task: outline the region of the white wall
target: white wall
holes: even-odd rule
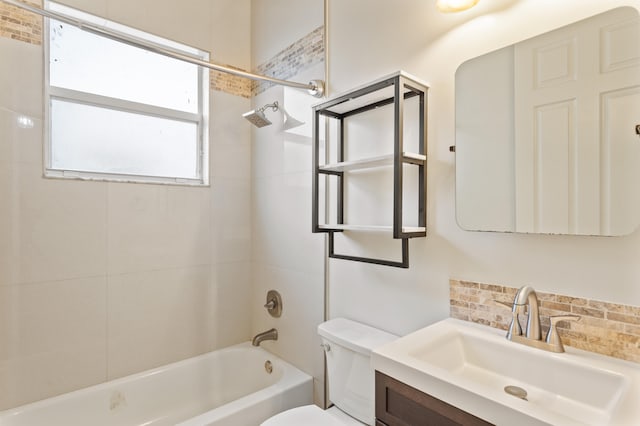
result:
[[[42,178],[42,56],[42,47],[0,37],[0,265],[0,410],[143,370],[250,339],[250,249],[251,245],[250,208],[250,129],[240,115],[250,107],[250,100],[220,92],[211,92],[211,187],[193,187],[74,181]],[[249,0],[129,1],[109,0],[70,0],[65,3],[157,34],[212,51],[214,59],[249,68]],[[16,121],[22,114],[32,117],[36,126],[32,129],[19,128]]]
[[[630,5],[640,8],[640,0],[568,0],[560,2],[553,0],[485,0],[469,12],[453,15],[439,14],[435,9],[435,2],[418,0],[352,0],[348,1],[330,0],[329,33],[329,62],[331,93],[341,92],[402,68],[429,83],[428,164],[428,237],[410,242],[410,270],[405,270],[334,260],[330,261],[331,316],[343,316],[360,320],[393,332],[403,334],[448,316],[449,295],[448,280],[454,278],[516,286],[530,284],[539,290],[640,306],[640,269],[637,265],[640,254],[640,232],[616,238],[532,235],[468,232],[460,229],[455,221],[454,156],[447,148],[455,143],[454,124],[454,75],[457,68],[464,61],[552,29],[596,14],[617,6]]]

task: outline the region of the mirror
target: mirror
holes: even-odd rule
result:
[[[631,7],[621,7],[467,61],[458,68],[455,78],[456,96],[456,214],[458,223],[464,230],[579,235],[625,235],[635,231],[640,221],[640,46],[640,21],[638,11]]]

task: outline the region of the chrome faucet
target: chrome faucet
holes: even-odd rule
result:
[[[539,310],[539,304],[535,290],[529,286],[525,286],[520,288],[516,294],[512,307],[512,320],[507,333],[506,338],[512,341],[552,352],[564,352],[564,347],[557,330],[557,324],[562,321],[576,321],[581,318],[577,315],[559,315],[550,317],[550,327],[545,340],[542,340]],[[527,318],[526,330],[524,334],[519,321],[519,316],[526,313]]]
[[[271,329],[266,331],[258,334],[253,338],[252,343],[253,346],[259,346],[262,341],[269,340],[277,340],[278,338],[278,334],[277,329],[273,328]]]

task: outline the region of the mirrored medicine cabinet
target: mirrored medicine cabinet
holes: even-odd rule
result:
[[[620,7],[467,61],[458,68],[455,78],[456,100],[456,213],[458,224],[465,230],[578,235],[625,235],[635,231],[640,221],[640,20],[636,8]]]

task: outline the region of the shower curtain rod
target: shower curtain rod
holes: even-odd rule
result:
[[[324,95],[324,82],[321,80],[312,80],[307,84],[280,79],[248,72],[232,68],[222,65],[202,60],[183,54],[159,47],[122,34],[105,27],[94,24],[59,13],[50,11],[15,0],[0,0],[0,2],[5,3],[42,16],[48,18],[63,22],[88,32],[139,48],[182,61],[217,71],[259,81],[263,81],[299,89],[307,90],[310,95],[320,98]]]

